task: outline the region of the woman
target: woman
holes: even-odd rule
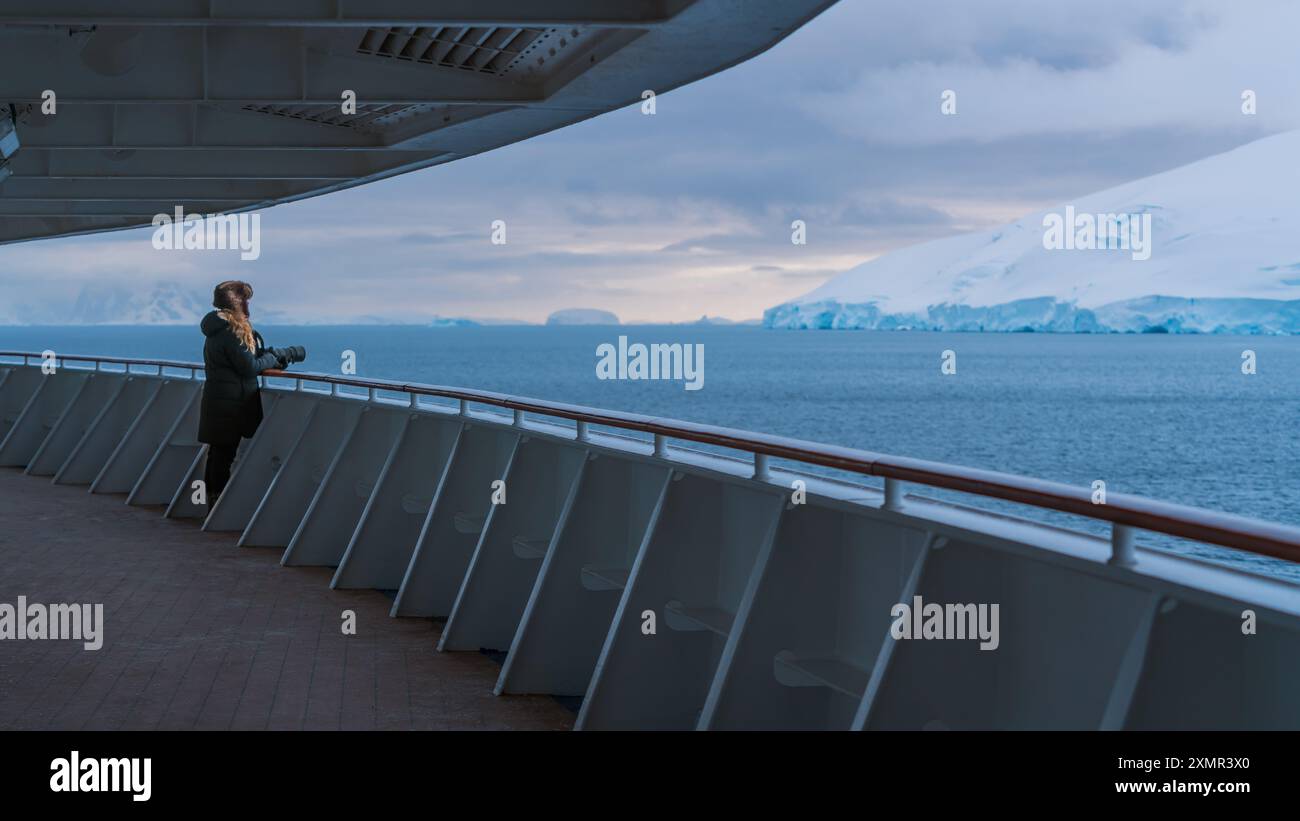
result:
[[[214,505],[227,484],[241,438],[252,438],[263,418],[258,376],[264,370],[287,367],[288,359],[284,350],[264,348],[262,337],[252,328],[249,317],[249,303],[254,291],[249,284],[239,281],[225,281],[214,288],[213,306],[217,308],[202,319],[200,327],[205,336],[204,357],[206,376],[201,401],[198,441],[209,444],[205,472],[205,485],[209,510]]]

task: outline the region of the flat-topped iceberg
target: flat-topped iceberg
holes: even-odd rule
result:
[[[572,308],[555,311],[547,317],[545,325],[620,325],[619,318],[613,313],[599,309],[583,308]]]

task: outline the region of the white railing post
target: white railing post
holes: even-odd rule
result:
[[[523,425],[524,415],[522,410],[514,409],[513,412],[513,426],[518,427],[522,427]]]
[[[883,507],[887,510],[901,510],[903,503],[903,485],[901,481],[890,478],[884,478],[884,491],[885,499]]]
[[[770,481],[772,477],[769,468],[769,455],[755,452],[754,455],[754,470],[752,478],[758,481]]]
[[[464,417],[469,415],[468,406],[468,401],[464,399],[459,399],[459,415]]]
[[[409,393],[409,407],[413,410],[419,410],[418,401],[418,395],[414,393]]]
[[[1131,567],[1137,565],[1136,542],[1136,532],[1132,527],[1113,522],[1111,540],[1112,554],[1107,563],[1111,565],[1126,567]]]
[[[653,440],[653,456],[660,458],[666,458],[666,441],[664,436],[660,434],[655,434]]]
[[[371,386],[368,390],[368,402],[374,402],[376,398],[376,389]]]
[[[579,419],[576,424],[576,440],[582,442],[589,441],[588,423]]]

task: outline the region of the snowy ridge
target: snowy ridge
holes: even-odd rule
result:
[[[1246,144],[1228,152],[1037,212],[996,230],[946,238],[899,250],[850,269],[805,295],[764,312],[764,326],[779,328],[979,330],[990,331],[1231,333],[1300,334],[1300,198],[1294,193],[1300,189],[1300,132],[1287,132]],[[1136,259],[1127,249],[1071,250],[1044,248],[1044,216],[1064,214],[1068,205],[1080,214],[1151,215],[1150,259]]]
[[[199,294],[173,282],[158,282],[146,287],[134,287],[98,285],[85,285],[79,293],[69,318],[64,321],[70,324],[181,325],[195,324],[211,309]]]

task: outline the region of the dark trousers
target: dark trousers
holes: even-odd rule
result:
[[[211,509],[228,483],[231,473],[231,467],[236,457],[238,446],[237,442],[226,444],[209,444],[204,477],[208,506]]]

